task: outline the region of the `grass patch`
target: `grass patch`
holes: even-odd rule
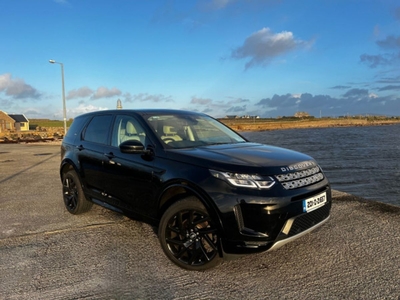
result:
[[[48,128],[54,127],[58,127],[63,128],[64,126],[64,121],[60,120],[56,120],[40,119],[30,119],[30,130],[34,130],[38,127],[50,127]],[[71,119],[67,121],[67,127],[71,127],[70,126],[73,120]]]

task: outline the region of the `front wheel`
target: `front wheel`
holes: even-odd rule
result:
[[[161,246],[168,258],[177,265],[185,269],[201,271],[214,267],[220,263],[222,259],[219,255],[218,247],[219,242],[217,230],[207,211],[200,201],[194,197],[190,197],[179,201],[169,207],[162,217],[159,226],[158,234]]]
[[[74,170],[70,170],[63,175],[63,194],[64,202],[66,209],[72,214],[78,214],[86,212],[91,209],[93,203],[87,200],[85,196],[78,176]]]

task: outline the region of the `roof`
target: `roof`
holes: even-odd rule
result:
[[[21,114],[8,114],[9,116],[17,122],[29,122],[27,118],[26,119],[25,115]]]
[[[94,115],[105,114],[109,113],[126,114],[131,114],[129,113],[145,116],[145,115],[149,115],[160,114],[160,115],[167,114],[190,115],[206,115],[204,114],[199,112],[183,110],[175,109],[114,109],[110,110],[101,110],[87,113],[77,116],[76,118],[83,116]]]

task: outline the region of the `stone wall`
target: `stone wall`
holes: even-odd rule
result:
[[[63,138],[64,134],[64,129],[59,127],[37,127],[36,130],[23,131],[23,132],[20,131],[18,132],[14,130],[7,130],[0,133],[0,142],[22,142],[26,141],[31,142],[45,140],[58,140]]]

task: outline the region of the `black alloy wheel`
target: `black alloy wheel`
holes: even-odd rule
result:
[[[64,203],[68,211],[72,214],[80,214],[86,212],[91,209],[93,203],[87,200],[84,194],[78,175],[72,170],[71,170],[64,174],[63,179],[63,195]]]
[[[222,259],[219,255],[218,246],[219,248],[219,241],[217,231],[207,211],[200,201],[193,197],[190,197],[175,203],[169,207],[162,217],[159,227],[159,236],[161,247],[170,260],[184,269],[202,271],[214,267],[220,263]]]

